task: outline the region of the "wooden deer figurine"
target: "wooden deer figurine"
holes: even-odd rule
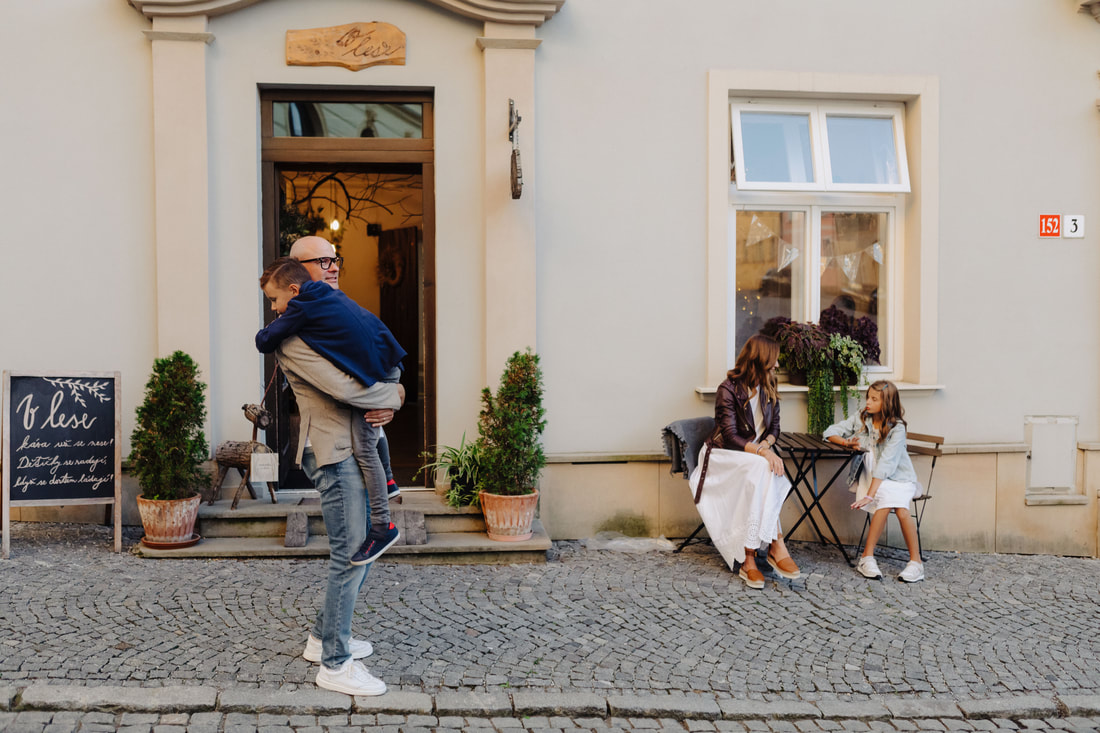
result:
[[[250,481],[251,457],[252,453],[271,453],[272,451],[267,445],[257,441],[258,430],[267,428],[272,422],[271,413],[259,405],[253,404],[246,404],[241,407],[246,417],[254,426],[251,441],[225,441],[218,446],[215,452],[215,460],[218,469],[211,487],[208,503],[213,505],[220,492],[220,488],[230,468],[235,468],[242,476],[241,482],[237,488],[230,509],[236,509],[243,490],[247,488],[252,498],[256,499],[257,495]],[[272,503],[277,503],[273,482],[266,482]]]

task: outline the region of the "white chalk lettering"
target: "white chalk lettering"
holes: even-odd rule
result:
[[[17,413],[22,412],[23,416],[23,423],[24,429],[29,430],[34,429],[34,421],[38,408],[32,405],[32,395],[28,395],[21,400],[16,409]]]
[[[51,447],[48,442],[35,440],[29,436],[24,436],[22,443],[16,450],[17,452],[28,449],[42,449]]]
[[[64,393],[58,390],[51,401],[50,410],[49,414],[44,424],[49,427],[54,428],[77,428],[90,429],[97,418],[90,417],[85,413],[79,417],[74,414],[68,416],[58,411],[64,399]]]

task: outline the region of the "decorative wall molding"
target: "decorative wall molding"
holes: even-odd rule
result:
[[[149,18],[162,17],[185,17],[203,15],[210,17],[229,13],[244,8],[262,1],[263,0],[128,0],[129,4]]]
[[[491,49],[515,49],[532,50],[538,48],[541,43],[541,39],[525,38],[508,38],[486,37],[479,37],[475,40],[480,50]]]
[[[540,25],[559,11],[566,0],[426,0],[436,5],[462,16],[485,22],[531,25]],[[226,14],[259,3],[263,0],[128,0],[129,4],[149,18],[160,17],[183,17],[201,15],[210,17]]]
[[[208,32],[190,32],[170,31],[144,30],[143,33],[148,40],[153,41],[168,40],[166,41],[202,42],[208,45],[215,39],[215,34]]]

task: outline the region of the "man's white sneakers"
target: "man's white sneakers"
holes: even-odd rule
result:
[[[898,576],[898,580],[909,583],[912,583],[924,580],[925,577],[922,563],[910,560]]]
[[[385,683],[375,677],[359,662],[353,659],[349,659],[338,668],[331,670],[322,664],[317,671],[316,683],[319,687],[354,696],[376,696],[384,694],[387,690]]]
[[[310,634],[308,638],[307,643],[302,655],[305,660],[315,663],[320,663],[322,659],[322,642]],[[369,641],[357,639],[353,637],[349,643],[349,649],[352,659],[360,659],[370,656],[373,652],[373,647]]]
[[[881,578],[881,573],[873,556],[860,557],[857,567],[857,571],[866,578],[874,579]]]

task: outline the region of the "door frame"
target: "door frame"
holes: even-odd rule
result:
[[[262,254],[264,266],[279,256],[279,184],[275,169],[281,164],[324,167],[371,164],[415,164],[420,166],[423,186],[423,282],[422,341],[420,345],[424,363],[424,389],[421,404],[424,441],[423,451],[430,451],[436,444],[437,372],[436,347],[434,112],[434,90],[430,88],[405,88],[317,85],[259,85],[261,116],[261,162]],[[385,103],[420,103],[423,110],[422,138],[275,138],[273,108],[275,101]],[[277,365],[272,355],[265,357],[264,384],[269,383]],[[278,452],[279,425],[268,432],[268,441]],[[425,474],[424,487],[430,478]]]

